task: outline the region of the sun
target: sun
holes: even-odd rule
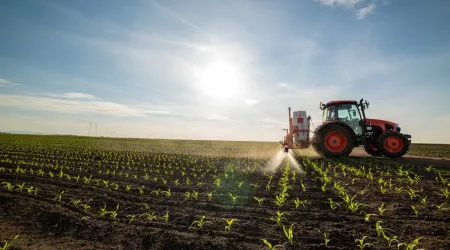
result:
[[[208,96],[217,100],[231,100],[241,95],[242,89],[242,76],[238,68],[233,64],[229,62],[220,61],[209,64],[204,67],[194,71],[193,75],[196,80],[196,84],[201,94]]]

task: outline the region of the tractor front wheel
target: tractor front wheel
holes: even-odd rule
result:
[[[351,152],[353,148],[354,142],[354,138],[352,134],[345,127],[337,125],[324,128],[320,133],[315,135],[315,139],[313,145],[317,152],[322,156],[331,158],[334,157],[348,156]]]
[[[384,133],[380,136],[378,144],[378,148],[381,154],[390,158],[395,158],[400,157],[407,153],[407,152],[409,148],[409,144],[407,138],[402,134],[398,132],[394,131],[389,131]]]

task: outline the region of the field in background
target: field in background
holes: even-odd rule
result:
[[[0,241],[11,241],[16,234],[20,237],[12,243],[18,249],[258,249],[267,248],[262,238],[273,244],[281,244],[287,249],[354,249],[365,244],[366,249],[416,249],[445,249],[450,243],[448,232],[450,225],[449,217],[450,161],[406,156],[395,160],[371,157],[358,147],[350,158],[333,160],[320,158],[311,150],[296,150],[288,157],[281,153],[279,143],[124,139],[54,136],[0,135]],[[448,159],[448,145],[413,145],[411,153]]]

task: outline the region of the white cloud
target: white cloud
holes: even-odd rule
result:
[[[161,108],[155,109],[143,109],[132,107],[125,105],[111,102],[96,100],[70,100],[54,98],[48,98],[23,95],[0,95],[0,106],[5,107],[54,112],[60,113],[79,114],[98,114],[115,116],[138,117],[144,117],[150,114],[170,114],[169,110]]]
[[[214,120],[223,121],[227,121],[230,119],[228,118],[230,117],[221,115],[214,113],[211,114],[207,116],[206,117],[207,120]]]
[[[250,105],[254,105],[258,103],[258,101],[253,99],[246,99],[245,102],[245,104]]]
[[[101,99],[96,97],[95,96],[90,94],[81,93],[71,92],[73,93],[55,94],[48,94],[48,96],[53,97],[61,98],[74,99],[92,99],[90,100]]]
[[[321,4],[333,7],[337,6],[339,7],[343,7],[350,10],[355,11],[356,13],[357,18],[361,20],[365,18],[368,14],[373,12],[375,10],[376,6],[371,0],[369,4],[365,4],[369,2],[370,1],[364,0],[315,0],[316,2],[320,2]],[[361,8],[362,5],[366,5],[366,6]]]
[[[0,78],[0,87],[11,86],[17,85],[17,83],[15,83],[3,78]]]
[[[288,87],[289,85],[285,83],[280,83],[276,86],[281,87]]]
[[[374,3],[370,3],[369,5],[358,10],[358,19],[364,19],[366,16],[367,15],[375,10],[376,6]]]
[[[351,7],[355,7],[357,4],[361,2],[361,0],[315,0],[325,5],[336,6],[341,6],[351,8]]]

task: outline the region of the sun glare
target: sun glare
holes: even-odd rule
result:
[[[196,79],[197,86],[198,86],[201,93],[217,100],[230,100],[240,95],[242,90],[241,87],[242,82],[242,78],[240,73],[237,67],[231,63],[225,62],[215,62],[217,63],[210,64],[194,72],[194,76]]]

